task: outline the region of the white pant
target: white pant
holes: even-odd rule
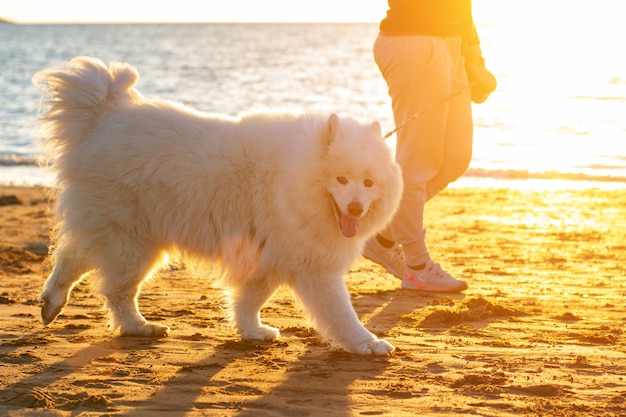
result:
[[[425,243],[424,218],[424,207],[426,202],[463,174],[467,170],[472,154],[473,127],[471,101],[461,48],[461,37],[405,36],[389,36],[379,35],[374,45],[374,58],[389,88],[396,127],[416,114],[423,112],[420,117],[408,123],[397,132],[396,159],[403,171],[404,191],[399,210],[391,225],[392,238],[403,245],[407,264],[414,266],[423,264],[430,259]],[[454,94],[452,99],[439,103]]]

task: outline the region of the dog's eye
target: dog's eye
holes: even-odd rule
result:
[[[340,176],[336,178],[339,183],[343,185],[347,184],[348,183],[348,179],[347,178],[343,176]]]
[[[365,187],[369,188],[373,186],[374,185],[374,181],[370,179],[365,179],[363,183]]]

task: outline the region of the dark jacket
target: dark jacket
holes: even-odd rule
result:
[[[440,36],[459,36],[470,38],[474,36],[471,6],[471,0],[388,0],[389,8],[386,16],[380,23],[381,32],[389,34],[418,34]]]

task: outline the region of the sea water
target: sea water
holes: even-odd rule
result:
[[[233,114],[252,109],[279,109],[332,112],[382,122],[383,133],[395,129],[387,89],[373,58],[372,48],[378,29],[376,24],[308,24],[174,24],[0,25],[0,185],[50,185],[52,180],[37,164],[37,151],[33,144],[40,91],[30,82],[33,74],[43,68],[60,64],[77,55],[95,56],[106,62],[121,61],[131,63],[140,73],[138,88],[143,94],[179,101],[203,111]],[[616,50],[611,54],[590,47],[593,56],[578,56],[567,48],[557,46],[558,41],[524,37],[509,25],[486,23],[478,27],[488,68],[498,77],[499,86],[486,103],[474,106],[474,156],[469,170],[459,184],[488,184],[504,179],[567,181],[571,184],[598,183],[620,187],[626,186],[626,56]]]

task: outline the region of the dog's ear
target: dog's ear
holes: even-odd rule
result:
[[[326,136],[325,134],[326,143],[329,144],[333,142],[335,138],[340,127],[340,121],[337,115],[333,113],[329,116],[326,129]]]
[[[378,121],[374,121],[373,123],[372,121],[372,129],[373,129],[377,136],[381,136],[382,139],[382,130],[381,125]]]

